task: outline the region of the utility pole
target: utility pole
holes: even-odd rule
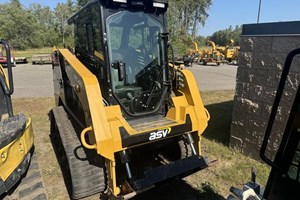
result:
[[[261,4],[261,0],[259,0],[258,14],[257,19],[257,23],[259,23],[260,16]]]

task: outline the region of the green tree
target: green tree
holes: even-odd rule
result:
[[[54,10],[36,3],[31,4],[29,8],[25,8],[20,2],[19,0],[11,0],[8,3],[0,4],[0,22],[1,26],[0,33],[0,38],[2,38],[10,41],[13,46],[20,49],[57,45],[62,46],[62,44],[73,46],[73,27],[67,24],[67,19],[81,7],[91,0],[77,0],[75,1],[69,0],[65,3],[58,3]],[[196,38],[197,29],[204,25],[205,21],[208,16],[207,10],[212,4],[212,0],[169,0],[168,23],[168,29],[170,33],[170,37],[172,44],[183,52]]]
[[[194,39],[196,35],[197,27],[200,25],[204,25],[206,20],[208,16],[207,9],[212,5],[212,1],[210,0],[170,0],[169,3],[170,9],[168,13],[168,18],[173,25],[175,25],[180,28],[180,34],[185,37],[189,35],[191,35]]]
[[[234,40],[235,44],[235,45],[239,45],[240,41],[241,31],[241,26],[236,26],[233,30],[233,27],[232,26],[228,26],[230,27],[223,30],[220,30],[213,33],[212,36],[211,36],[208,38],[216,43],[216,45],[225,46],[231,39]]]
[[[56,45],[59,41],[58,40],[59,38],[56,30],[55,29],[55,20],[53,11],[48,7],[49,6],[44,7],[39,4],[35,3],[30,5],[30,9],[36,20],[36,24],[35,33],[36,37],[34,39],[34,46],[39,47],[47,47]]]
[[[10,0],[11,4],[19,8],[23,7],[22,6],[19,0]]]
[[[74,12],[79,8],[70,0],[69,0],[65,3],[58,3],[54,11],[54,13],[56,21],[55,20],[56,26],[56,30],[58,33],[58,37],[60,38],[60,42],[58,43],[68,46],[74,46],[73,27],[67,23],[68,18],[74,14]]]
[[[188,46],[192,44],[192,41],[196,39],[197,31],[201,26],[205,25],[205,22],[208,16],[207,10],[209,9],[212,4],[212,0],[169,0],[168,21],[168,29],[170,34],[170,38],[173,45],[177,50],[178,54],[185,54]]]
[[[9,3],[0,4],[0,22],[1,26],[0,33],[0,38],[8,40],[15,48],[20,49],[25,49],[32,46],[34,42],[32,38],[35,38],[35,28],[36,22],[35,18],[30,11],[22,6],[18,0],[14,0]]]

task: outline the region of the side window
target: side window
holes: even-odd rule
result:
[[[94,45],[93,30],[92,23],[87,23],[86,25],[85,23],[86,29],[86,34],[87,42],[87,46],[86,50],[90,51],[88,52],[93,52],[94,50]]]
[[[82,50],[88,51],[93,54],[96,50],[99,54],[103,55],[103,48],[104,50],[103,44],[102,31],[100,13],[100,9],[99,4],[95,4],[81,12],[78,18],[75,22],[75,45],[76,47],[81,49]]]
[[[87,40],[86,36],[86,32],[84,23],[82,23],[82,20],[77,19],[75,22],[75,48],[86,49]]]
[[[86,67],[90,69],[92,73],[95,73],[100,76],[101,80],[106,78],[105,71],[105,64],[104,49],[102,27],[100,9],[99,3],[95,3],[80,12],[79,16],[75,20],[75,52],[77,57]]]
[[[90,12],[92,25],[93,31],[94,46],[94,50],[99,51],[97,52],[103,54],[103,49],[104,49],[103,45],[102,30],[100,14],[100,9],[98,4],[94,4],[91,8]]]

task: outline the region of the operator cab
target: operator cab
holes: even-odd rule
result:
[[[168,80],[167,51],[167,38],[165,32],[165,14],[167,7],[167,2],[147,1],[129,1],[124,0],[104,1],[99,0],[91,2],[70,18],[69,23],[74,23],[75,33],[75,56],[96,75],[100,83],[101,90],[105,103],[109,105],[120,105],[125,116],[130,117],[135,117],[146,114],[165,113],[165,104],[169,94],[170,81]]]

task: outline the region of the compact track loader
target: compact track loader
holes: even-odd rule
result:
[[[169,46],[166,30],[166,14],[168,3],[161,0],[153,1],[99,0],[90,2],[68,20],[69,24],[74,24],[75,44],[74,50],[62,49],[54,49],[53,54],[53,71],[56,106],[50,111],[51,123],[51,133],[61,165],[69,186],[70,198],[77,199],[101,192],[110,198],[128,199],[139,193],[175,177],[183,177],[208,166],[207,161],[201,153],[201,136],[208,123],[209,115],[203,105],[195,79],[190,71],[178,68],[169,63],[167,54]]]
[[[34,137],[33,135],[31,119],[22,114],[13,115],[11,96],[14,90],[13,84],[12,67],[10,56],[10,49],[7,42],[0,40],[0,46],[3,45],[6,52],[6,54],[8,77],[0,64],[0,156],[1,154],[0,163],[0,199],[18,199],[22,200],[39,199],[41,200],[48,199],[44,188],[39,166],[37,162],[37,158],[34,152]]]

